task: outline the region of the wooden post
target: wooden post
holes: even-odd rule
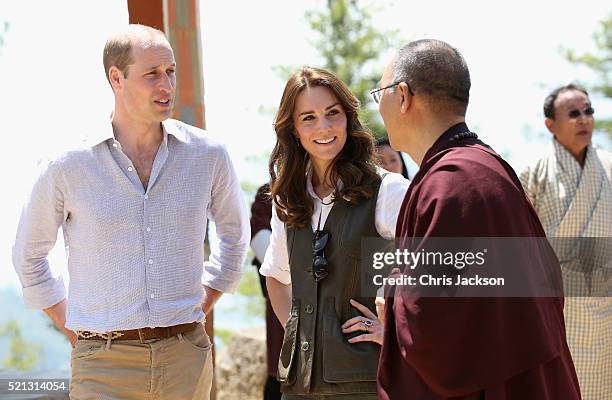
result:
[[[175,106],[173,117],[189,124],[205,129],[204,87],[203,80],[199,14],[199,0],[128,0],[129,22],[152,26],[165,32],[174,51],[177,67],[177,86]]]

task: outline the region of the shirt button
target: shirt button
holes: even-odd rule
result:
[[[135,169],[131,166],[130,166],[126,169],[130,172],[131,172]]]
[[[145,194],[144,197],[144,199],[148,199],[149,198],[148,194]]]
[[[310,346],[309,342],[308,341],[304,341],[301,346],[302,351],[308,351]]]
[[[146,229],[147,232],[150,232],[151,230],[150,226],[149,228],[148,226]]]
[[[152,293],[150,295],[151,300],[152,299],[156,296]]]
[[[117,143],[113,143],[112,145],[114,149],[115,147],[115,150],[118,146]]]
[[[305,308],[305,312],[309,314],[312,314],[314,310],[314,307],[310,304],[308,304]]]
[[[153,259],[149,259],[148,262],[149,265],[152,265],[153,263]]]

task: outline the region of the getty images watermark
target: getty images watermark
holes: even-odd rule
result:
[[[456,252],[428,251],[422,250],[415,252],[397,249],[393,252],[375,252],[372,257],[372,266],[376,271],[400,266],[412,270],[420,267],[431,266],[444,266],[462,270],[467,267],[485,265],[485,257],[488,250],[486,248],[479,251]],[[438,276],[431,274],[421,274],[417,276],[402,274],[393,274],[389,276],[379,274],[373,275],[373,284],[379,286],[448,286],[452,285],[459,286],[505,286],[505,277],[492,278],[479,276],[476,272],[473,276],[464,276],[460,274],[453,274]]]
[[[63,394],[67,395],[69,391],[69,380],[65,379],[43,378],[39,379],[31,378],[4,378],[0,380],[0,398],[38,398],[42,399],[59,398],[54,396],[37,397],[21,397],[27,395],[56,395]],[[5,395],[15,395],[9,397]]]
[[[472,237],[453,237],[449,238],[410,238],[399,243],[392,243],[379,238],[369,238],[362,240],[360,257],[362,261],[360,278],[363,297],[374,296],[383,289],[387,296],[476,297],[507,297],[612,296],[612,238],[566,238],[551,240],[539,237],[498,237],[494,238]]]

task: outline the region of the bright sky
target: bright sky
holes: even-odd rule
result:
[[[559,53],[560,46],[586,51],[594,50],[592,35],[600,19],[612,12],[612,5],[605,0],[574,2],[548,0],[460,2],[447,0],[432,2],[392,1],[376,18],[376,26],[399,30],[403,42],[428,36],[448,41],[462,52],[471,70],[472,86],[468,124],[501,153],[508,156],[517,170],[543,151],[548,135],[544,130],[541,112],[542,102],[549,89],[573,80],[592,82],[595,77],[587,69],[569,65]],[[0,83],[4,93],[0,98],[5,154],[0,159],[0,170],[5,193],[0,199],[0,285],[19,285],[10,260],[10,251],[23,198],[29,189],[36,162],[39,158],[68,147],[72,143],[89,134],[107,119],[112,106],[112,94],[103,74],[101,55],[105,37],[127,21],[127,2],[123,0],[87,1],[73,0],[47,1],[0,1],[0,19],[11,22],[5,45],[0,51]],[[269,152],[273,147],[272,114],[259,112],[260,108],[275,109],[285,84],[270,68],[275,65],[318,65],[321,61],[311,43],[314,38],[303,18],[305,5],[321,7],[325,1],[270,0],[257,2],[231,0],[217,1],[200,0],[207,128],[214,137],[227,144],[241,179],[261,183],[266,177],[265,166],[248,161],[248,157]],[[592,97],[597,116],[612,115],[610,104]],[[61,246],[57,246],[52,260],[61,274],[63,261]],[[381,58],[381,71],[392,52]],[[610,149],[610,143],[598,138],[603,147]]]

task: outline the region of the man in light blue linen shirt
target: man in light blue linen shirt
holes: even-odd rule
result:
[[[211,345],[201,323],[223,292],[233,292],[239,281],[249,240],[249,222],[239,183],[225,148],[211,140],[199,129],[171,119],[176,83],[174,53],[163,32],[142,25],[130,25],[126,30],[110,38],[104,48],[104,68],[115,97],[114,113],[106,132],[80,149],[67,152],[44,165],[22,213],[13,250],[13,262],[21,280],[25,302],[31,308],[44,310],[59,328],[65,332],[73,346],[71,398],[100,397],[118,399],[169,398],[208,399],[212,380]],[[61,225],[67,247],[70,282],[67,301],[63,283],[51,273],[47,257],[54,244]],[[208,261],[204,261],[204,242],[208,218],[215,221],[220,244]]]

